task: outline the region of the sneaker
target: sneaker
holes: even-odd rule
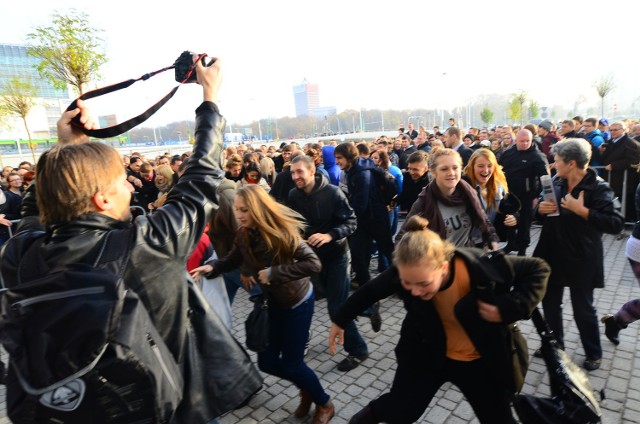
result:
[[[382,322],[379,310],[380,306],[379,302],[375,302],[371,307],[371,314],[369,318],[370,318],[372,330],[376,333],[380,331]]]
[[[340,371],[347,372],[352,370],[359,366],[362,361],[366,359],[369,355],[355,356],[349,355],[338,364],[337,369]]]
[[[601,365],[601,358],[597,359],[585,359],[583,366],[586,370],[591,371],[599,369]]]

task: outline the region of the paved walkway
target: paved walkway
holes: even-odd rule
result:
[[[347,373],[340,372],[335,367],[344,357],[343,350],[333,357],[327,352],[327,336],[330,323],[325,300],[317,301],[313,324],[314,331],[307,362],[316,372],[325,388],[331,395],[336,406],[336,416],[331,423],[343,424],[371,400],[388,391],[396,369],[394,350],[405,313],[401,303],[396,297],[382,301],[381,312],[384,324],[380,333],[372,332],[368,319],[361,319],[358,326],[369,346],[371,355],[361,366]],[[604,389],[607,399],[601,403],[604,423],[640,423],[640,353],[640,325],[636,324],[621,332],[621,343],[617,348],[602,335],[604,357],[601,369],[588,373],[595,390]],[[263,389],[243,408],[228,414],[221,419],[222,424],[281,423],[310,423],[311,416],[301,421],[292,416],[298,401],[298,391],[291,383],[266,375]],[[595,292],[595,300],[599,315],[616,310],[627,300],[640,297],[640,289],[627,263],[624,253],[626,239],[606,235],[604,239],[606,288]],[[440,391],[419,422],[455,424],[464,423],[477,423],[471,408],[456,387],[446,384]],[[523,393],[549,397],[548,378],[543,360],[532,357]],[[565,296],[565,342],[568,354],[576,363],[581,364],[584,356],[576,326],[572,319],[570,300]],[[245,292],[239,291],[234,304],[234,333],[240,341],[244,340],[243,323],[251,305]],[[527,338],[531,355],[539,345],[539,337],[530,322],[521,322],[522,331]],[[532,234],[534,246],[540,231],[534,227]],[[5,389],[0,387],[0,398],[3,402]],[[8,422],[7,418],[0,418],[0,424]],[[0,415],[4,417],[4,402]]]

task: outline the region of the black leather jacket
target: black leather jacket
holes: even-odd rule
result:
[[[196,109],[196,141],[187,169],[170,192],[164,205],[151,216],[139,217],[132,223],[122,222],[98,213],[89,213],[76,219],[46,229],[46,240],[41,252],[48,265],[93,261],[96,247],[109,231],[128,232],[131,243],[131,255],[123,277],[127,287],[135,291],[145,305],[160,334],[185,373],[185,399],[181,408],[183,413],[177,422],[208,422],[222,412],[209,405],[211,397],[206,381],[225,378],[218,373],[240,373],[234,379],[246,387],[228,387],[237,397],[236,406],[261,387],[260,378],[244,357],[238,357],[235,363],[211,364],[209,357],[198,356],[189,345],[193,343],[193,322],[189,323],[189,315],[195,307],[189,303],[188,277],[185,264],[204,231],[216,204],[215,192],[224,175],[221,162],[225,121],[214,103],[205,102]],[[35,204],[35,193],[31,190],[23,204],[23,215],[18,234],[8,243],[2,253],[0,268],[4,282],[9,288],[16,279],[16,273],[20,271],[24,281],[28,278],[29,264],[21,263],[22,254],[33,239],[34,230],[42,230],[37,220],[37,208]],[[212,340],[198,340],[202,344],[216,350]]]

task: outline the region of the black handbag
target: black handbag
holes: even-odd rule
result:
[[[246,341],[246,345],[249,350],[256,352],[262,352],[266,350],[269,344],[269,313],[268,300],[262,295],[260,295],[251,297],[251,301],[254,302],[254,307],[248,316],[245,322]]]
[[[594,391],[585,372],[577,366],[559,346],[553,333],[539,310],[535,309],[532,315],[532,320],[542,340],[542,355],[549,373],[551,398],[544,398],[527,395],[518,395],[513,403],[522,424],[595,424],[600,423],[602,414]]]

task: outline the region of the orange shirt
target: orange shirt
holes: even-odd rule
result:
[[[454,307],[460,299],[470,291],[470,279],[468,271],[462,259],[456,257],[454,264],[454,278],[451,286],[444,290],[437,293],[432,300],[442,322],[444,328],[446,340],[446,356],[451,359],[459,361],[469,361],[477,359],[481,357],[465,331],[455,316],[454,311]]]

